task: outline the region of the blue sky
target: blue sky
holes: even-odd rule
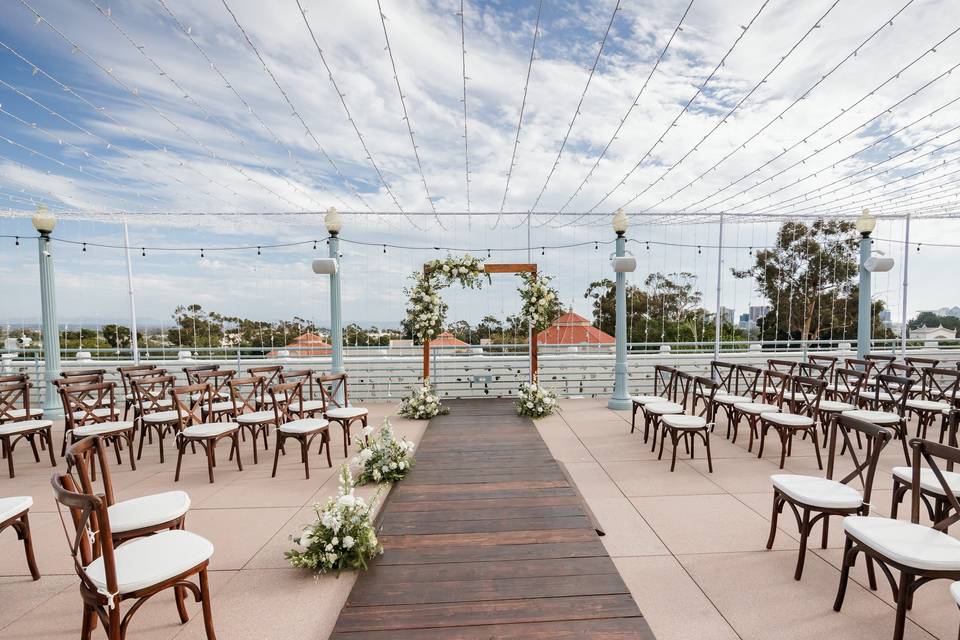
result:
[[[421,163],[416,162],[375,2],[300,1],[357,129],[349,121],[295,2],[140,0],[133,2],[27,0],[2,4],[0,14],[0,234],[32,235],[26,215],[41,201],[61,218],[56,234],[78,241],[120,243],[119,214],[128,215],[133,246],[259,245],[324,237],[321,217],[170,216],[182,212],[322,211],[331,204],[347,212],[344,237],[379,243],[490,248],[498,261],[525,256],[497,250],[527,245],[522,216],[483,217],[500,209],[513,150],[537,11],[537,2],[464,2],[471,202],[466,197],[459,0],[382,1],[391,47]],[[609,239],[609,217],[578,217],[588,209],[604,215],[631,200],[634,238],[653,237],[691,245],[682,250],[655,247],[648,270],[695,271],[710,305],[715,298],[716,254],[694,246],[716,244],[717,224],[681,224],[663,215],[679,211],[853,215],[866,203],[882,214],[928,215],[956,199],[950,173],[960,145],[924,155],[956,138],[960,101],[914,122],[960,95],[960,74],[947,75],[924,87],[960,60],[960,8],[946,0],[915,0],[884,28],[906,1],[693,1],[677,35],[589,181],[577,189],[632,103],[690,1],[625,0],[616,14],[579,114],[576,110],[616,2],[545,1],[505,209],[508,213],[534,210],[531,244],[537,247]],[[226,253],[209,256],[133,252],[139,310],[148,319],[166,318],[176,304],[196,301],[226,313],[272,318],[298,315],[325,320],[326,284],[308,272],[309,248]],[[57,246],[60,316],[91,321],[124,317],[126,272],[121,251]],[[347,247],[344,258],[347,317],[382,324],[402,316],[404,278],[434,252]],[[532,250],[572,305],[586,314],[582,291],[590,281],[607,275],[606,250],[585,246],[578,250]],[[9,286],[0,323],[36,318],[35,250],[0,238],[0,275]],[[909,311],[954,303],[933,283],[953,262],[955,249],[926,248],[912,256]],[[515,312],[519,306],[510,281],[481,293],[451,293],[451,319]],[[960,243],[952,220],[920,220],[912,225],[915,240]],[[863,182],[817,198],[817,189],[900,152],[896,171],[868,170]],[[724,276],[723,304],[743,310],[753,298],[747,286]],[[774,224],[728,225],[726,236],[772,237]],[[900,292],[896,271],[877,286],[899,316]],[[782,63],[719,128],[716,124],[784,57]],[[674,127],[669,126],[729,50],[729,55]],[[476,214],[432,219],[424,179],[438,211]],[[902,222],[882,223],[877,237],[900,237]],[[228,7],[261,54],[279,89],[228,12]],[[840,62],[841,66],[794,107],[793,102]],[[888,187],[883,184],[929,165],[930,171]],[[550,172],[572,118],[576,118],[558,165]],[[736,249],[727,264],[744,266],[750,255]],[[842,61],[866,39],[855,57]]]

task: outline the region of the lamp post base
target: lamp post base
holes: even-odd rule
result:
[[[607,408],[613,410],[628,410],[632,408],[632,401],[629,397],[625,398],[621,398],[611,397],[608,401]]]

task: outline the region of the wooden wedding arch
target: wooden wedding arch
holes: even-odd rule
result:
[[[502,273],[531,273],[535,276],[537,272],[537,265],[529,263],[485,263],[484,270],[487,274]],[[529,339],[531,378],[536,381],[538,373],[537,332],[531,329]],[[430,339],[423,342],[423,381],[429,380],[430,372]],[[427,274],[428,269],[425,264],[423,273]]]

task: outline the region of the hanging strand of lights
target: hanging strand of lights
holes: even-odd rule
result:
[[[98,206],[71,193],[68,198],[35,181],[31,182],[23,179],[17,179],[8,172],[2,176],[2,180],[9,181],[22,186],[18,189],[14,187],[6,187],[10,189],[15,189],[24,196],[38,200],[44,200],[52,210],[62,211],[66,215],[70,215],[70,210],[65,208],[67,200],[79,203],[89,211],[95,211]],[[22,171],[38,171],[24,165],[19,161],[0,153],[0,159],[18,167]],[[78,184],[73,179],[60,174],[59,178],[65,181],[77,190],[88,188]],[[26,189],[36,189],[49,195],[41,196]],[[45,171],[45,175],[52,175],[50,171]]]
[[[404,94],[401,85],[397,68],[386,25],[386,17],[382,9],[381,0],[377,0],[377,7],[386,45],[386,49],[390,62],[403,114],[403,120],[406,124],[413,152],[424,190],[426,195],[426,199],[432,210],[436,210],[435,204],[431,195],[424,173],[418,147],[415,140],[413,127],[409,117]],[[436,217],[437,223],[445,230],[439,217]]]
[[[617,0],[603,36],[599,43],[596,55],[587,77],[584,87],[573,115],[559,147],[557,155],[541,188],[533,204],[530,208],[531,213],[537,208],[558,166],[572,130],[581,110],[584,101],[595,73],[617,14],[621,9],[621,0]]]
[[[146,51],[146,47],[135,40],[129,34],[112,16],[112,11],[103,8],[94,0],[89,0],[90,4],[102,15],[127,42],[131,44],[150,65],[176,89],[180,92],[183,98],[202,113],[206,121],[212,122],[234,140],[248,153],[260,163],[262,169],[267,170],[283,180],[295,190],[300,191],[288,179],[268,162],[231,127],[226,126],[218,116],[211,112],[201,103],[197,99]],[[191,140],[206,150],[209,149],[212,155],[223,162],[247,180],[278,199],[300,208],[305,208],[281,194],[259,180],[241,166],[233,164],[221,157],[198,139],[190,135]],[[186,129],[177,129],[184,132]]]
[[[533,35],[532,43],[524,86],[520,109],[514,143],[510,162],[507,173],[505,186],[500,208],[500,213],[493,227],[499,226],[506,203],[513,171],[516,164],[516,159],[529,85],[533,62],[535,57],[536,45],[540,30],[540,21],[543,3],[543,0],[539,0]]]
[[[172,11],[164,0],[158,0],[160,5],[176,24],[181,31],[191,42],[207,63],[210,69],[214,71],[224,84],[235,96],[246,110],[256,121],[269,138],[291,158],[305,175],[310,175],[311,171],[303,165],[298,155],[293,152],[287,145],[283,143],[280,137],[255,110],[237,89],[235,85],[227,79],[225,75],[192,34],[192,28],[186,26]],[[295,183],[291,183],[295,188],[320,206],[324,206],[309,191],[302,191]],[[345,207],[351,206],[338,195],[331,191],[323,190],[333,197]]]
[[[596,203],[587,210],[591,212],[597,209],[633,175],[647,158],[651,157],[656,147],[663,143],[664,138],[686,113],[716,75],[770,2],[770,0],[765,0],[746,25],[740,25],[737,37],[715,66],[661,134],[656,139],[633,167]]]
[[[380,182],[398,210],[403,214],[404,210],[385,178],[379,166],[376,162],[362,135],[345,99],[345,93],[341,91],[337,82],[316,37],[315,33],[306,16],[306,11],[299,0],[296,1],[300,14],[318,53],[323,66],[344,110],[348,121],[351,125],[363,149],[366,158],[373,168]],[[406,218],[415,226],[413,220]]]
[[[468,78],[466,70],[465,22],[464,4],[464,0],[460,0],[460,10],[457,14],[460,20],[461,46],[463,90],[462,97],[464,128],[464,155],[465,175],[466,205],[468,216],[468,229],[470,222],[471,203],[470,188],[470,175],[468,133],[467,83]]]
[[[645,79],[640,89],[623,116],[619,120],[617,125],[608,141],[581,182],[557,213],[557,215],[563,213],[570,204],[580,193],[595,172],[600,163],[613,143],[617,139],[622,128],[638,104],[652,77],[656,71],[671,45],[678,32],[682,31],[682,26],[695,0],[690,0],[678,22]],[[538,226],[542,226],[553,220],[555,216]]]
[[[349,179],[345,177],[332,157],[328,154],[293,103],[288,94],[281,84],[240,22],[226,0],[221,0],[225,9],[244,38],[247,44],[256,56],[264,70],[274,83],[293,115],[299,122],[313,142],[317,149],[332,168],[342,183],[346,185],[357,199],[368,209],[372,212],[373,210]]]
[[[119,128],[126,134],[130,134],[140,142],[163,154],[168,154],[166,147],[149,140],[135,131],[130,129],[110,113],[105,107],[96,105],[67,85],[5,43],[0,40],[0,46],[7,50],[27,66],[31,67],[33,75],[41,75],[57,85],[64,91],[84,104],[100,116],[104,117]],[[241,195],[228,185],[219,182],[198,168],[190,167],[191,172],[202,177],[210,184],[214,184],[236,196]],[[120,146],[92,133],[87,133],[100,141],[109,150],[115,150],[127,157],[134,157]],[[186,182],[161,168],[156,167],[140,159],[141,164],[153,171],[170,177],[175,181],[184,186],[188,186]],[[207,196],[217,200],[230,207],[232,203],[202,188],[192,187]],[[60,118],[83,131],[87,130],[58,114]],[[39,101],[18,91],[20,95],[39,105]],[[184,161],[177,159],[177,165],[184,168]]]
[[[912,4],[914,0],[910,0],[891,17],[886,20],[855,48],[829,70],[823,74],[809,87],[782,110],[739,144],[734,147],[715,163],[673,192],[664,197],[653,206],[656,207],[671,199],[698,182],[711,173],[761,135],[769,128],[783,119],[786,114],[803,101],[807,99],[812,92],[848,62],[858,56],[859,51],[886,29],[893,27],[894,20]],[[856,104],[870,97],[877,90],[898,77],[899,71],[872,91],[864,95]],[[716,192],[684,208],[686,209],[699,204],[713,197],[720,192]],[[907,69],[917,62],[917,59],[906,66],[902,71]],[[932,51],[926,50],[921,58]],[[809,134],[799,142],[808,137],[813,134]]]
[[[621,209],[631,205],[656,185],[662,181],[675,169],[702,146],[710,136],[722,127],[747,100],[755,93],[800,46],[808,37],[821,27],[822,23],[838,4],[841,0],[835,0],[827,9],[814,23],[792,46],[742,98],[718,120],[711,129],[683,155],[664,170],[655,180],[651,182],[638,193],[621,205]]]

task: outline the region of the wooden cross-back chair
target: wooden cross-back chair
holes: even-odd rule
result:
[[[111,521],[111,531],[115,544],[131,539],[170,529],[183,529],[185,516],[191,505],[188,495],[182,491],[169,491],[116,502],[106,450],[107,445],[101,436],[88,436],[70,445],[66,453],[67,472],[80,492],[90,495],[101,495],[107,506]],[[98,492],[94,484],[99,473],[102,492]]]
[[[24,375],[16,382],[0,384],[0,415],[3,419],[0,423],[0,455],[7,460],[9,478],[15,477],[14,450],[17,444],[24,440],[29,443],[36,462],[41,462],[37,445],[47,449],[52,466],[56,466],[52,442],[52,431],[53,421],[28,417],[32,415],[29,396],[31,384]]]
[[[869,586],[874,591],[877,587],[873,566],[874,562],[880,567],[891,588],[896,604],[893,640],[903,640],[907,610],[911,608],[915,592],[923,585],[938,579],[960,580],[960,541],[947,533],[948,528],[960,520],[960,504],[940,464],[956,465],[960,460],[960,449],[935,442],[915,438],[909,443],[912,449],[911,506],[911,518],[909,522],[892,518],[883,518],[864,516],[849,516],[844,519],[845,543],[838,591],[834,606],[835,611],[841,611],[851,567],[855,564],[857,556],[862,553],[867,559]],[[931,527],[920,524],[920,505],[926,481],[923,468],[930,469],[927,478],[931,476],[944,496],[947,506],[939,513],[934,514],[935,520]],[[894,576],[894,571],[899,572],[899,579]]]
[[[867,374],[860,371],[840,367],[834,370],[831,383],[825,386],[819,406],[819,416],[818,420],[822,428],[822,446],[827,446],[828,436],[833,423],[843,412],[856,410],[859,400],[859,392]],[[862,441],[857,430],[858,445],[862,447]]]
[[[923,370],[919,385],[914,385],[913,389],[918,392],[906,400],[906,408],[909,412],[917,415],[917,437],[926,438],[928,427],[934,423],[937,417],[941,417],[941,425],[939,441],[943,442],[951,412],[960,405],[960,371],[952,369],[928,367]]]
[[[183,457],[188,446],[193,447],[200,444],[206,455],[209,482],[214,484],[214,468],[216,464],[216,446],[223,439],[231,439],[230,460],[235,456],[239,472],[243,470],[240,454],[239,443],[240,424],[233,422],[207,422],[213,400],[212,389],[208,383],[199,384],[173,387],[170,392],[178,422],[175,437],[178,453],[175,480],[179,482]]]
[[[767,369],[773,371],[789,375],[793,374],[794,370],[798,363],[796,361],[780,359],[767,359]]]
[[[200,372],[215,371],[220,369],[220,364],[205,364],[203,365],[192,365],[183,367],[182,370],[186,378],[187,384],[190,385],[197,384],[197,381],[193,374]]]
[[[914,382],[907,395],[908,398],[918,395],[922,393],[922,372],[917,368],[911,365],[903,363],[891,362],[887,366],[886,374],[910,379]]]
[[[74,378],[88,376],[99,376],[101,381],[107,372],[107,369],[97,368],[93,368],[95,369],[63,370],[59,373],[61,378]]]
[[[736,364],[714,360],[710,362],[710,377],[717,385],[711,397],[719,393],[733,393],[734,379],[737,365]],[[700,390],[695,383],[692,400],[691,412],[696,414],[699,401],[704,398],[697,392]],[[708,407],[704,411],[712,414],[712,407]]]
[[[136,419],[139,423],[139,441],[137,459],[141,459],[145,440],[149,439],[152,445],[154,432],[158,438],[160,461],[165,462],[164,439],[167,434],[175,431],[178,423],[177,416],[170,395],[170,391],[176,383],[176,378],[172,375],[162,375],[160,376],[144,376],[133,378],[131,383],[137,403]]]
[[[695,456],[695,444],[696,438],[700,438],[704,445],[706,452],[708,464],[708,471],[712,474],[712,458],[709,439],[713,424],[713,415],[711,409],[714,405],[713,400],[720,387],[713,379],[705,377],[691,377],[687,374],[680,372],[677,377],[677,387],[683,388],[684,378],[691,378],[693,394],[695,398],[698,394],[707,401],[704,415],[665,414],[660,417],[660,423],[663,430],[658,458],[662,459],[664,443],[669,436],[672,446],[671,473],[675,469],[677,453],[679,444],[682,440],[686,449],[692,460]]]
[[[301,401],[292,403],[288,407],[288,413],[291,417],[300,418],[315,417],[322,414],[324,405],[321,399],[316,398],[314,388],[315,373],[310,369],[287,371],[281,372],[279,379],[280,383],[301,382]]]
[[[880,354],[865,354],[864,359],[874,364],[876,373],[879,375],[883,374],[885,375],[890,373],[888,369],[890,364],[895,363],[896,357],[892,355]]]
[[[912,380],[891,375],[881,374],[876,377],[874,387],[870,395],[866,399],[868,408],[845,412],[847,414],[893,430],[895,436],[901,440],[905,460],[909,465],[910,459],[907,442],[907,425],[906,404],[909,392],[913,384]],[[865,398],[861,391],[861,399]]]
[[[121,367],[117,367],[117,372],[120,379],[123,390],[124,398],[124,419],[128,417],[129,410],[135,406],[136,400],[131,387],[130,380],[131,375],[135,376],[136,374],[153,372],[157,371],[157,364],[140,364]]]
[[[875,377],[878,373],[877,367],[877,363],[871,360],[855,358],[846,358],[844,361],[844,368],[863,372],[865,376],[861,389],[861,394],[865,393],[875,385]]]
[[[732,388],[728,388],[726,391],[718,390],[714,397],[713,420],[715,421],[718,414],[721,410],[725,417],[727,426],[726,437],[730,438],[734,423],[735,411],[734,406],[738,403],[753,402],[757,392],[757,388],[761,380],[762,369],[749,365],[738,364],[734,372],[732,382]]]
[[[249,377],[262,377],[264,381],[264,392],[258,409],[267,408],[272,399],[266,390],[278,383],[282,382],[281,375],[284,369],[284,365],[263,365],[265,366],[251,367],[246,370]]]
[[[903,359],[905,363],[914,367],[922,373],[926,368],[937,368],[943,360],[935,358],[912,356],[907,356]]]
[[[330,452],[331,440],[329,432],[329,423],[326,419],[310,417],[292,418],[296,413],[291,407],[304,405],[303,393],[303,381],[286,382],[269,387],[268,391],[272,401],[272,407],[277,420],[275,451],[272,477],[276,476],[280,453],[285,453],[284,443],[289,439],[293,439],[300,443],[301,459],[304,465],[306,479],[310,479],[309,456],[309,448],[318,435],[321,440],[318,454],[322,454],[326,445],[328,466],[332,467],[331,450]]]
[[[105,382],[97,384],[77,385],[66,385],[59,389],[65,412],[65,427],[63,455],[66,455],[67,435],[71,444],[89,436],[99,436],[113,444],[118,464],[122,464],[121,451],[123,444],[127,445],[131,470],[136,468],[133,452],[135,437],[135,426],[133,422],[119,420],[115,403],[115,395],[116,382]]]
[[[359,421],[362,427],[366,427],[368,419],[368,409],[350,405],[348,391],[348,377],[346,373],[318,376],[316,381],[321,393],[321,397],[324,404],[323,416],[326,420],[339,424],[343,432],[344,458],[348,456],[348,446],[352,441],[350,432],[352,424]]]
[[[809,363],[827,366],[829,370],[827,376],[827,380],[832,379],[839,360],[840,359],[836,356],[817,354],[809,354],[806,359]]]
[[[795,376],[824,380],[825,382],[830,380],[832,369],[829,365],[810,361],[812,362],[798,362],[794,371]]]
[[[646,403],[642,408],[645,422],[644,427],[645,442],[649,431],[652,442],[651,451],[656,451],[657,435],[662,423],[663,418],[667,415],[677,415],[684,414],[687,402],[691,391],[693,378],[690,374],[674,369],[669,376],[669,382],[665,389],[662,401]]]
[[[783,469],[787,455],[792,455],[792,447],[794,436],[800,433],[811,438],[818,466],[823,469],[818,440],[818,427],[819,407],[826,384],[822,379],[796,376],[790,376],[784,383],[784,388],[780,396],[780,411],[760,413],[760,441],[758,449],[758,458],[762,458],[767,433],[772,427],[780,437],[781,449],[779,469]]]
[[[926,508],[930,520],[935,522],[946,517],[950,511],[950,505],[943,491],[932,470],[928,468],[922,468],[920,472],[921,478],[921,485],[920,500]],[[911,489],[913,470],[912,466],[899,466],[892,469],[893,483],[891,510],[891,517],[896,519],[899,507],[906,495]],[[957,449],[957,428],[960,421],[960,411],[954,410],[948,411],[946,430],[949,434],[948,445]],[[943,475],[954,495],[960,494],[960,473],[954,472],[954,462],[948,460],[943,471]]]
[[[241,434],[245,441],[247,432],[251,435],[254,463],[258,465],[258,437],[262,435],[265,451],[270,447],[268,442],[270,426],[277,427],[277,418],[273,409],[264,409],[265,382],[263,376],[251,376],[244,378],[235,378],[230,380],[231,398],[235,408],[232,420],[239,424]]]
[[[103,497],[80,492],[69,474],[54,474],[51,482],[76,573],[80,579],[80,594],[83,605],[80,639],[89,640],[97,621],[101,622],[109,640],[121,640],[126,637],[131,620],[147,599],[172,587],[181,623],[186,623],[189,618],[184,598],[188,591],[200,602],[207,640],[215,640],[207,573],[209,560],[213,553],[213,545],[204,538],[184,530],[163,531],[115,547],[107,501]],[[61,507],[67,507],[72,523],[72,535],[65,520]],[[134,601],[124,614],[122,606],[126,601]],[[197,582],[190,581],[196,575]]]
[[[778,516],[782,513],[784,506],[789,506],[795,517],[800,535],[800,550],[794,576],[795,581],[801,579],[809,536],[818,521],[822,522],[821,548],[827,548],[830,516],[865,515],[869,514],[872,489],[881,452],[891,438],[889,431],[868,422],[842,415],[831,427],[829,441],[826,477],[791,474],[778,474],[771,476],[774,492],[771,525],[766,548],[772,549],[778,528]],[[838,481],[833,480],[838,432],[842,435],[844,442],[843,450],[848,451],[854,468]],[[862,461],[851,441],[851,431],[860,442],[861,435],[866,436],[868,444],[865,457]],[[859,479],[861,487],[859,491],[850,484],[855,479]]]
[[[236,412],[236,408],[229,383],[236,377],[236,371],[232,369],[215,369],[217,370],[198,371],[193,373],[193,381],[188,384],[207,384],[211,387],[212,400],[209,421],[219,421],[232,419]]]
[[[654,370],[654,387],[652,395],[637,395],[631,397],[632,408],[631,427],[631,434],[636,430],[636,416],[638,411],[642,410],[644,404],[655,402],[661,402],[665,400],[665,396],[673,386],[673,377],[676,371],[674,367],[663,365],[655,365]],[[645,427],[645,435],[644,442],[647,441],[647,427]]]
[[[32,536],[29,519],[29,510],[33,505],[33,500],[31,496],[12,496],[0,498],[0,534],[7,528],[12,528],[23,543],[28,568],[34,581],[39,580],[41,576],[37,566],[32,541]]]
[[[43,408],[30,406],[31,400],[29,390],[33,387],[27,374],[9,374],[0,376],[0,425],[6,422],[43,418]],[[28,384],[26,392],[22,392],[22,384]]]
[[[759,436],[760,416],[765,413],[777,412],[781,410],[784,395],[790,378],[789,374],[770,369],[762,371],[762,382],[755,387],[752,400],[748,402],[738,402],[733,405],[733,435],[732,442],[736,442],[741,418],[746,418],[749,430],[748,439],[748,451],[752,451],[753,442]]]

